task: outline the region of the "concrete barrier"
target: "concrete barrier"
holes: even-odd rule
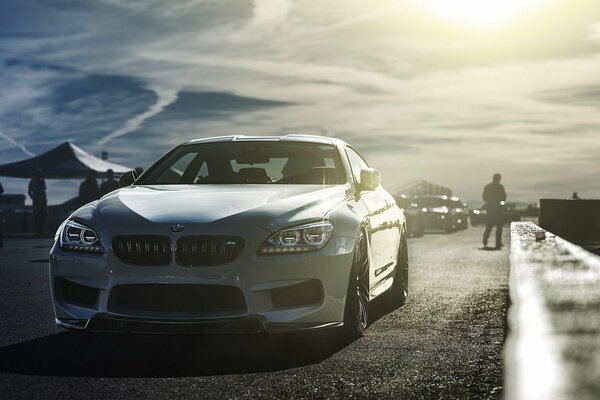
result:
[[[584,249],[546,231],[531,222],[513,222],[511,226],[509,291],[511,300],[508,315],[509,330],[505,350],[505,383],[504,398],[513,400],[600,399],[600,258]],[[545,239],[536,241],[536,232],[544,232]]]

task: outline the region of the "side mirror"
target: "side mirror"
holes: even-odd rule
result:
[[[361,186],[369,190],[374,190],[380,185],[381,181],[381,173],[377,169],[371,168],[368,168],[361,170]]]
[[[137,178],[135,169],[122,174],[119,179],[118,183],[120,188],[124,187],[129,186],[133,184]]]

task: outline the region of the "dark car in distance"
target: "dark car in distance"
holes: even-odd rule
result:
[[[461,218],[457,216],[457,212],[452,202],[452,198],[445,195],[429,195],[425,196],[418,196],[413,199],[422,213],[422,220],[425,231],[434,230],[442,230],[449,233],[455,231],[457,228],[459,219],[463,223]]]
[[[525,215],[537,212],[537,208],[532,207],[531,205],[527,205],[527,208],[522,210],[519,209],[520,206],[519,203],[506,203],[502,202],[504,209],[505,224],[508,223],[521,220],[522,215]],[[487,221],[487,212],[485,204],[478,209],[474,209],[470,211],[470,220],[472,226],[485,225]]]
[[[468,228],[469,216],[469,211],[467,203],[463,202],[457,197],[450,197],[450,203],[454,211],[456,227],[457,230],[463,230]]]
[[[397,205],[404,213],[406,220],[408,235],[412,237],[420,237],[424,235],[423,217],[423,213],[413,198],[409,197],[405,194],[394,195]]]

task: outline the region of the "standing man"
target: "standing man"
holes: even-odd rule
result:
[[[114,171],[111,169],[107,169],[106,174],[107,180],[101,184],[100,189],[100,197],[101,197],[119,188],[118,182],[114,179]]]
[[[96,172],[93,170],[89,170],[87,177],[80,185],[79,190],[79,201],[81,205],[89,203],[98,199],[99,197],[99,189],[96,178]]]
[[[483,243],[484,247],[487,247],[489,236],[493,227],[496,227],[495,249],[499,249],[503,246],[502,241],[502,228],[505,220],[504,211],[504,203],[506,199],[506,193],[502,184],[500,184],[501,178],[501,174],[497,173],[493,175],[493,181],[485,186],[483,193],[483,199],[486,203],[487,215],[486,227],[483,236]]]
[[[47,206],[46,185],[43,176],[42,169],[37,169],[33,178],[30,180],[28,188],[28,194],[32,200],[32,204],[34,220],[34,232],[36,236],[42,236],[44,232],[44,226]]]

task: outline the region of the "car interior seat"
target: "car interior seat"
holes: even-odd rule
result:
[[[265,169],[261,168],[243,168],[238,171],[238,176],[241,183],[254,184],[269,183],[272,181],[267,174]]]

